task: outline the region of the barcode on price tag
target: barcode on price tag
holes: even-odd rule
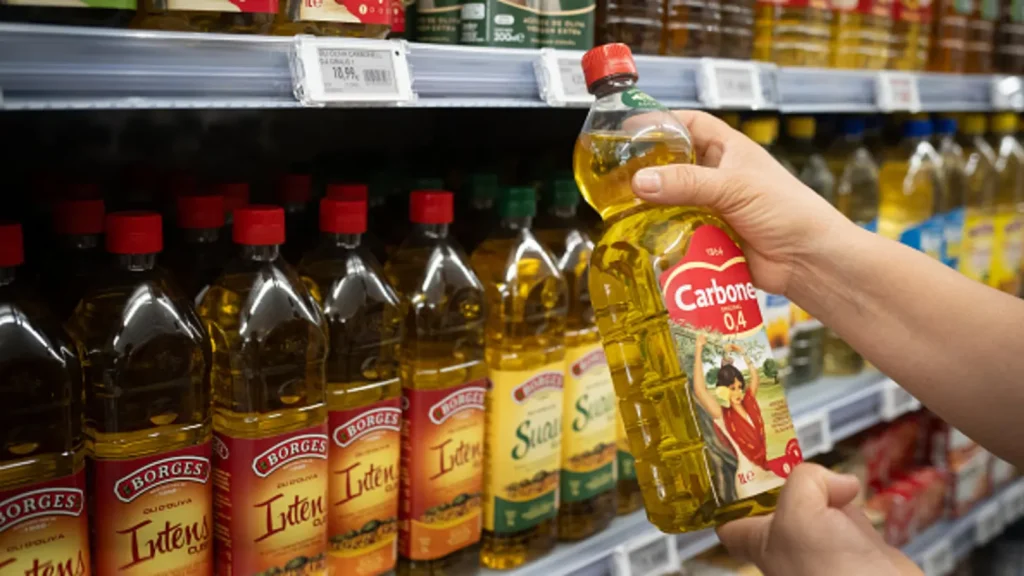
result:
[[[924,553],[921,566],[926,576],[946,576],[951,573],[955,567],[955,560],[952,549],[951,543],[947,540],[943,540],[933,546]]]
[[[978,546],[982,546],[988,543],[1002,532],[1004,527],[1004,518],[999,501],[993,501],[983,505],[975,512],[976,516],[976,520],[974,538],[975,542]]]
[[[652,541],[636,548],[628,553],[629,576],[658,576],[665,572],[676,568],[676,557],[674,543],[674,539],[661,535]]]
[[[807,458],[830,451],[833,447],[829,424],[828,413],[821,412],[816,414],[799,418],[794,423],[803,458]]]
[[[885,382],[885,384],[882,389],[882,397],[881,414],[884,420],[891,421],[907,413],[920,408],[920,403],[908,392],[890,379]]]
[[[879,72],[876,78],[876,105],[884,112],[902,111],[913,112],[919,111],[921,107],[919,95],[917,77],[912,74],[896,72]]]
[[[539,91],[539,96],[549,105],[555,107],[563,107],[575,105],[588,105],[593,102],[594,98],[588,91],[581,64],[583,52],[557,51],[549,48],[541,49],[540,57],[534,62],[534,69]]]
[[[756,63],[723,59],[702,58],[698,78],[698,99],[708,108],[734,108],[759,109],[764,107],[764,96],[761,84],[759,67]]]
[[[402,104],[413,100],[409,68],[404,44],[398,41],[386,41],[344,38],[326,38],[307,36],[297,36],[292,61],[292,68],[296,97],[306,105],[343,104]]]

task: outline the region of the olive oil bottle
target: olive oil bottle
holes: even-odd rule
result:
[[[102,199],[85,200],[64,200],[54,205],[53,216],[53,229],[56,241],[49,265],[44,271],[44,281],[49,300],[57,317],[64,321],[69,318],[92,280],[103,259],[103,237],[105,206]]]
[[[566,351],[562,429],[562,460],[558,535],[561,540],[580,540],[604,529],[617,513],[617,415],[613,384],[594,319],[588,285],[589,263],[594,243],[576,217],[580,196],[575,180],[567,178],[553,180],[548,187],[549,196],[541,200],[547,210],[538,220],[536,235],[553,253],[567,285],[568,295],[566,330]]]
[[[4,425],[0,433],[0,502],[4,502],[2,530],[0,534],[0,564],[5,574],[70,574],[88,576],[91,572],[88,523],[85,499],[86,492],[85,449],[82,431],[82,371],[74,347],[57,318],[52,315],[23,276],[24,250],[21,224],[0,222],[0,312],[11,320],[0,325],[0,389],[5,399],[0,415]]]
[[[996,188],[992,263],[989,285],[1010,294],[1018,294],[1020,286],[1022,257],[1024,253],[1024,148],[1016,137],[1018,118],[1014,112],[1004,112],[993,115],[990,124],[992,144],[996,151],[997,184]]]
[[[962,117],[957,138],[964,152],[966,185],[964,199],[963,231],[961,235],[961,247],[958,269],[967,277],[985,284],[989,283],[992,260],[996,188],[998,184],[996,169],[996,152],[985,138],[987,119],[984,114],[967,114]]]
[[[282,258],[281,247],[285,242],[285,214],[280,207],[253,205],[235,209],[231,236],[238,251],[205,295],[198,310],[213,343],[214,451],[215,506],[218,574],[282,573],[301,568],[304,575],[326,575],[328,463],[327,410],[325,403],[325,365],[328,355],[327,325],[322,312],[293,268]]]
[[[97,275],[100,281],[84,296],[68,325],[83,357],[85,381],[85,430],[91,465],[91,512],[105,521],[93,524],[93,564],[98,575],[157,576],[183,574],[212,575],[214,526],[211,467],[212,418],[210,396],[211,343],[188,297],[156,263],[163,246],[161,215],[149,212],[120,212],[107,215],[105,243],[111,264]],[[180,525],[183,535],[169,542],[163,531],[170,525]]]
[[[188,295],[198,305],[214,280],[218,277],[228,258],[228,246],[223,234],[225,222],[225,208],[223,195],[209,195],[207,196],[179,196],[176,201],[177,225],[176,236],[169,255],[169,268]]]
[[[468,259],[451,237],[449,228],[453,220],[453,195],[447,191],[424,190],[411,193],[408,210],[414,228],[386,263],[385,272],[400,296],[403,326],[400,365],[403,398],[401,498],[398,575],[443,576],[475,573],[479,565],[479,543],[481,535],[484,450],[484,399],[487,388],[487,366],[484,359],[484,288],[469,266]]]
[[[464,182],[465,205],[457,221],[457,236],[464,249],[471,253],[487,236],[497,224],[497,219],[495,211],[495,203],[499,187],[499,179],[497,174],[493,172],[475,172],[467,175]]]
[[[329,431],[329,458],[328,565],[330,574],[353,576],[374,576],[391,571],[397,562],[401,407],[398,356],[402,325],[398,298],[375,258],[362,244],[362,236],[366,231],[366,198],[358,200],[322,199],[319,214],[320,244],[302,259],[298,271],[325,315],[329,333],[329,352],[326,366]]]
[[[485,454],[483,566],[494,569],[511,569],[548,552],[556,544],[561,460],[566,319],[568,302],[566,284],[554,256],[536,237],[530,227],[536,211],[536,197],[533,187],[503,188],[498,201],[499,226],[473,253],[471,262],[486,289],[486,356],[491,386],[487,393],[487,448]]]

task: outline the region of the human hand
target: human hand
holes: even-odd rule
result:
[[[788,479],[779,498],[776,511],[770,515],[740,519],[721,526],[717,531],[721,541],[732,555],[753,562],[767,576],[838,576],[870,574],[874,576],[922,576],[921,571],[904,555],[884,542],[861,511],[852,502],[859,491],[859,482],[855,477],[837,474],[815,464],[803,463],[796,467]]]
[[[773,158],[766,150],[720,120],[706,113],[694,111],[680,111],[675,114],[689,128],[695,147],[698,165],[670,165],[639,170],[633,178],[633,189],[637,196],[651,203],[707,207],[722,216],[743,240],[743,248],[757,286],[771,293],[786,294],[796,275],[803,273],[816,256],[824,253],[832,232],[845,226],[857,228]]]

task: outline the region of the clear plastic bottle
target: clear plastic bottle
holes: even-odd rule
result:
[[[996,189],[998,181],[996,170],[996,152],[985,138],[987,119],[984,114],[965,114],[959,127],[958,139],[964,152],[965,162],[965,174],[967,183],[964,200],[964,223],[958,269],[965,276],[979,282],[988,284],[990,277],[992,260]]]
[[[934,122],[937,149],[942,160],[943,189],[944,193],[936,204],[936,216],[941,218],[943,229],[943,246],[941,260],[953,269],[958,269],[961,248],[964,219],[964,204],[967,188],[966,158],[962,147],[957,137],[957,121],[950,117],[939,117]]]
[[[822,0],[811,0],[805,3],[780,3],[761,1],[757,2],[754,38],[754,59],[772,62],[784,66],[804,66],[825,67],[829,65],[830,47],[834,14],[828,3]]]
[[[596,10],[596,44],[615,42],[624,43],[639,54],[660,54],[664,48],[664,38],[665,0],[598,0]]]
[[[889,47],[893,8],[890,0],[873,1],[869,0],[844,0],[831,3],[835,11],[832,31],[831,54],[830,65],[834,68],[865,69],[882,69],[887,65],[889,57]]]
[[[273,34],[290,36],[300,34],[370,38],[386,38],[390,31],[393,7],[390,0],[281,0],[272,30]]]
[[[0,412],[4,426],[0,432],[3,448],[0,452],[0,501],[5,502],[5,529],[0,534],[0,544],[5,551],[26,550],[23,554],[12,555],[5,553],[4,571],[11,574],[43,574],[42,570],[60,568],[64,573],[89,575],[90,571],[89,525],[84,494],[88,493],[86,481],[86,453],[83,434],[82,375],[80,362],[74,346],[58,320],[37,297],[35,287],[28,285],[23,274],[24,246],[21,224],[0,222],[0,313],[9,320],[0,324],[0,374],[5,400]],[[42,510],[53,495],[68,503],[53,513],[25,514],[29,509]]]
[[[880,191],[878,232],[883,236],[900,241],[937,259],[942,257],[943,229],[941,221],[934,217],[936,206],[943,195],[943,185],[941,157],[929,141],[932,134],[932,126],[928,120],[910,119],[905,122],[903,128],[903,138],[898,147],[887,152],[879,171]]]
[[[672,56],[693,57],[717,57],[720,51],[721,41],[721,26],[722,8],[719,0],[664,0],[665,8],[664,48],[663,54]]]
[[[932,24],[933,28],[928,67],[929,71],[957,73],[962,73],[966,70],[968,39],[971,20],[976,12],[976,4],[982,0],[935,0]]]
[[[719,55],[724,58],[748,60],[753,58],[754,44],[754,29],[756,0],[721,0],[721,47]]]
[[[778,117],[767,117],[747,118],[742,124],[742,132],[752,140],[763,147],[781,164],[792,174],[797,175],[796,169],[777,145],[778,130],[779,126]]]
[[[965,71],[969,73],[982,74],[989,74],[993,72],[993,58],[997,24],[1000,14],[1000,0],[975,0],[975,6],[969,25],[966,49],[967,53]]]
[[[637,71],[627,46],[613,43],[593,49],[581,60],[588,86],[596,98],[574,150],[574,173],[583,196],[601,214],[607,227],[591,258],[590,291],[596,320],[609,363],[649,520],[665,532],[695,531],[734,519],[771,512],[785,477],[802,457],[773,359],[748,267],[731,229],[715,213],[692,206],[671,207],[644,203],[631,190],[632,177],[641,167],[694,162],[694,150],[688,131],[666,108],[636,88]],[[738,425],[735,405],[751,415],[750,444],[738,445],[728,431]],[[730,405],[723,407],[717,399],[719,390]]]
[[[399,346],[401,339],[402,318],[398,296],[385,278],[381,266],[361,242],[367,223],[367,200],[321,200],[319,216],[320,243],[301,260],[298,271],[326,316],[330,347],[326,366],[329,439],[328,538],[329,542],[328,571],[331,575],[376,576],[393,570],[397,561],[401,436],[401,385],[399,375]]]
[[[168,258],[168,267],[189,298],[198,306],[209,287],[220,274],[229,256],[227,240],[222,236],[225,222],[224,197],[217,195],[205,196],[180,196],[177,200],[177,234]]]
[[[467,175],[463,183],[464,193],[468,198],[457,220],[457,226],[456,237],[464,249],[470,253],[482,242],[498,223],[495,208],[495,201],[498,195],[499,183],[498,175],[493,172],[474,172]]]
[[[400,296],[404,326],[400,363],[403,394],[402,471],[398,574],[431,576],[474,573],[480,563],[479,543],[482,525],[482,495],[484,472],[485,394],[488,386],[484,347],[484,288],[472,270],[467,257],[449,235],[453,218],[453,194],[443,191],[424,190],[411,193],[408,209],[413,228],[386,264],[385,272]],[[454,399],[461,410],[446,408]]]
[[[105,212],[104,200],[67,200],[56,203],[53,208],[53,228],[56,238],[54,249],[50,256],[50,263],[43,271],[43,287],[55,315],[62,320],[68,319],[91,283],[103,259],[102,246]]]
[[[1024,3],[1020,0],[1002,0],[999,22],[997,26],[995,46],[995,68],[998,73],[1012,75],[1024,75]]]
[[[997,154],[996,162],[997,182],[995,198],[993,253],[989,285],[1013,295],[1019,294],[1022,256],[1024,252],[1024,148],[1016,137],[1018,118],[1014,112],[995,113],[991,118],[990,129],[991,142]]]
[[[108,520],[92,527],[95,573],[140,576],[181,574],[213,575],[214,522],[211,465],[212,420],[210,394],[211,343],[187,297],[155,262],[163,247],[161,216],[150,212],[123,212],[106,215],[105,242],[111,264],[98,274],[99,281],[82,299],[68,325],[83,358],[85,385],[85,433],[90,458],[91,512]],[[182,536],[169,542],[164,531],[169,524],[180,524]]]
[[[369,219],[375,216],[386,220],[383,203],[384,199],[378,196],[368,196],[369,187],[365,184],[359,183],[336,183],[327,185],[324,197],[335,200],[361,201],[367,204],[367,217],[369,226]],[[374,233],[367,231],[361,234],[360,245],[364,247],[381,263],[386,262],[388,254],[383,241]]]
[[[929,64],[929,49],[931,44],[932,0],[894,0],[893,9],[893,24],[890,36],[891,42],[888,69],[914,71],[924,70]]]
[[[601,346],[589,293],[589,263],[594,243],[576,215],[580,199],[578,187],[572,178],[557,178],[549,183],[548,196],[541,201],[547,211],[537,219],[537,238],[551,250],[567,284],[568,299],[565,342],[566,350],[562,428],[562,460],[558,535],[560,539],[572,541],[586,538],[604,529],[616,515],[618,490],[616,474],[618,417],[614,390],[605,354]]]
[[[252,205],[235,210],[231,236],[238,250],[201,301],[199,312],[213,341],[214,461],[217,560],[219,570],[237,574],[276,573],[298,565],[310,576],[326,575],[327,531],[328,449],[325,368],[328,352],[327,322],[298,274],[279,253],[286,239],[284,210],[279,207]]]
[[[278,203],[284,208],[287,243],[282,248],[282,252],[286,260],[291,263],[296,264],[315,242],[313,231],[317,229],[317,214],[312,203],[312,178],[309,174],[299,173],[288,173],[282,175],[277,179],[275,191]]]

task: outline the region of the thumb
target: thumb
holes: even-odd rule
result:
[[[796,467],[787,480],[779,498],[777,509],[779,514],[783,516],[808,514],[815,514],[827,508],[842,509],[855,499],[860,489],[860,482],[855,476],[839,474],[814,463],[803,463]]]
[[[719,540],[731,556],[746,562],[752,562],[759,566],[763,565],[763,561],[767,545],[772,516],[760,516],[736,520],[720,526],[716,530]]]
[[[645,201],[661,204],[705,207],[724,215],[734,212],[751,201],[756,197],[752,187],[746,186],[743,175],[726,169],[687,164],[675,164],[663,166],[646,168],[638,171],[634,176],[632,184],[634,193]]]

